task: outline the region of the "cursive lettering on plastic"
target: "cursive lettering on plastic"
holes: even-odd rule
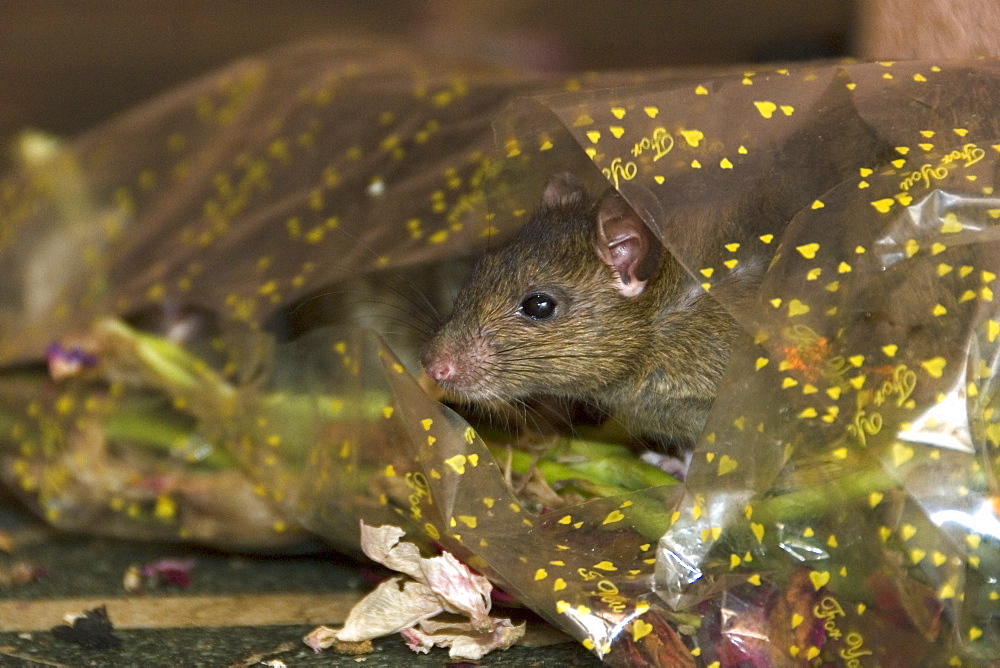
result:
[[[623,162],[621,158],[614,158],[609,167],[602,169],[602,174],[607,178],[612,181],[615,187],[618,188],[621,180],[631,180],[635,178],[638,168],[634,161]]]
[[[411,473],[406,473],[405,481],[411,491],[408,500],[410,504],[410,514],[412,518],[418,520],[422,518],[422,511],[421,506],[423,500],[431,501],[431,492],[426,478],[421,472]]]
[[[626,598],[620,594],[619,590],[615,584],[609,580],[605,579],[601,579],[597,584],[597,589],[589,594],[597,597],[614,612],[619,613],[624,613],[628,606],[628,602]]]
[[[674,138],[662,127],[656,127],[650,137],[644,137],[638,142],[634,144],[631,153],[636,158],[645,151],[650,150],[654,151],[653,157],[653,161],[656,161],[670,153],[674,146]]]
[[[863,636],[857,632],[849,632],[844,640],[847,645],[846,649],[841,649],[839,653],[841,657],[847,661],[846,665],[850,668],[861,668],[861,664],[860,657],[873,655],[872,651],[866,649],[862,649],[864,642]]]
[[[847,428],[848,433],[855,437],[862,446],[867,446],[867,437],[876,435],[881,432],[883,425],[883,419],[880,413],[874,411],[870,415],[863,409],[859,409],[856,413],[851,424]]]
[[[831,596],[826,596],[817,604],[813,608],[813,615],[818,619],[823,620],[824,628],[828,636],[835,639],[842,638],[842,633],[836,625],[836,619],[846,614],[837,600]]]
[[[843,632],[837,625],[837,619],[845,616],[845,612],[839,602],[833,596],[826,596],[817,604],[813,608],[813,616],[822,621],[827,637],[837,640],[843,638],[846,647],[840,650],[839,654],[848,668],[862,668],[861,657],[873,655],[872,651],[863,648],[864,640],[862,634],[856,631],[849,631],[845,636]]]
[[[929,187],[932,181],[943,179],[948,176],[949,172],[948,168],[943,166],[935,168],[929,163],[925,163],[921,167],[907,175],[900,183],[900,190],[904,191],[908,191],[916,185],[921,183],[925,187]]]
[[[867,445],[867,436],[874,436],[881,432],[884,424],[884,419],[880,412],[874,411],[869,412],[864,409],[867,404],[867,398],[871,397],[871,403],[877,407],[881,406],[891,399],[896,407],[903,407],[916,388],[917,380],[916,374],[904,364],[900,364],[893,369],[891,377],[872,393],[866,392],[859,396],[859,407],[854,416],[852,422],[847,428],[848,433],[855,437],[862,446]]]
[[[949,166],[961,161],[963,167],[970,167],[985,158],[985,150],[972,143],[968,143],[959,149],[953,150],[942,158],[938,167],[934,167],[930,163],[926,163],[910,173],[901,181],[899,186],[902,191],[908,191],[919,183],[928,188],[933,181],[944,179],[949,175]]]
[[[902,407],[915,389],[917,378],[916,373],[911,370],[904,364],[900,364],[893,369],[892,377],[884,382],[874,394],[873,403],[877,406],[881,406],[886,400],[895,395],[895,406]]]
[[[968,167],[982,160],[985,155],[985,150],[972,143],[967,143],[960,149],[954,150],[942,158],[941,162],[944,164],[950,164],[957,161],[962,160],[964,167]]]

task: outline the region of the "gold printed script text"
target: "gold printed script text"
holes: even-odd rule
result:
[[[410,511],[411,517],[418,520],[422,517],[421,503],[424,499],[431,501],[431,494],[428,482],[424,475],[419,473],[406,473],[405,480],[411,491],[408,500],[410,504]]]
[[[629,161],[624,163],[621,158],[614,158],[609,167],[602,169],[602,174],[607,178],[612,181],[615,187],[618,188],[621,180],[631,180],[635,178],[638,168],[635,162]]]
[[[635,143],[631,151],[632,155],[636,157],[649,150],[653,150],[653,161],[656,161],[665,156],[674,148],[674,138],[662,127],[656,127],[650,137],[643,137],[639,142]]]
[[[948,166],[961,161],[963,167],[969,167],[982,160],[985,155],[985,151],[973,143],[967,143],[960,149],[954,150],[942,158],[940,166],[934,167],[930,163],[926,163],[916,170],[907,175],[900,184],[901,191],[907,191],[919,184],[930,188],[931,182],[946,178],[950,174]]]

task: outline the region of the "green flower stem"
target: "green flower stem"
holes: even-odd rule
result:
[[[129,345],[134,354],[152,374],[166,382],[170,386],[179,390],[198,390],[203,392],[208,390],[222,398],[229,398],[234,392],[234,388],[220,378],[199,358],[189,353],[181,347],[161,337],[134,330],[118,320],[106,319],[101,322],[98,328],[100,333]]]
[[[839,476],[816,480],[795,487],[794,491],[764,498],[754,503],[754,520],[762,523],[773,522],[787,522],[826,514],[836,509],[835,504],[856,499],[875,493],[884,493],[901,487],[902,481],[908,472],[906,466],[900,467],[898,476],[881,466],[877,468],[868,467],[856,469]],[[986,474],[979,473],[970,477],[967,484],[972,489],[985,490],[987,486]]]
[[[567,446],[557,446],[536,459],[529,452],[492,446],[491,451],[499,463],[510,461],[512,469],[519,474],[526,474],[533,463],[549,484],[580,480],[585,480],[589,490],[600,496],[612,496],[650,487],[675,484],[679,482],[673,476],[630,455],[621,455],[618,446],[576,440]],[[574,457],[559,457],[568,450],[573,453]],[[587,457],[590,448],[594,451],[592,457]]]
[[[119,408],[109,415],[104,423],[104,430],[108,440],[128,442],[169,453],[183,452],[185,444],[198,437],[194,431],[195,421],[190,417],[170,410],[153,407],[145,402]],[[200,468],[219,470],[236,467],[237,463],[227,451],[212,444],[207,455],[191,462]]]
[[[661,497],[641,494],[641,490],[652,487],[660,489],[678,483],[676,479],[663,471],[632,456],[611,456],[593,461],[581,459],[568,464],[561,463],[548,459],[572,450],[578,458],[592,447],[599,454],[622,452],[621,446],[583,441],[574,441],[551,449],[537,459],[527,452],[496,446],[490,447],[491,451],[502,467],[509,461],[512,469],[518,474],[527,474],[533,463],[549,484],[566,483],[565,488],[596,499],[626,495],[631,504],[628,513],[629,522],[633,529],[650,541],[658,540],[668,528],[669,513]],[[617,470],[622,467],[633,468],[645,474],[624,481],[636,486],[624,486]],[[646,485],[645,481],[656,481],[655,485]]]
[[[271,410],[279,410],[284,413],[299,414],[303,416],[317,415],[325,419],[346,419],[357,418],[368,421],[377,421],[384,418],[383,409],[392,402],[387,393],[376,391],[365,391],[360,398],[360,404],[354,404],[355,399],[341,398],[337,404],[343,407],[335,411],[333,396],[279,391],[264,395],[262,405]]]
[[[800,487],[788,493],[763,499],[754,504],[754,520],[761,523],[786,522],[825,514],[831,511],[831,504],[857,498],[875,492],[884,492],[900,486],[900,481],[882,468],[853,471],[846,475]]]
[[[568,481],[573,481],[583,477],[580,471],[565,465],[542,458],[537,458],[525,451],[497,446],[490,447],[491,452],[503,468],[508,462],[513,471],[521,475],[527,474],[533,465],[539,470],[547,483],[551,484]],[[628,492],[624,488],[606,485],[606,491],[610,496]]]
[[[580,462],[566,462],[568,467],[586,474],[586,478],[602,481],[631,490],[679,484],[677,478],[659,468],[640,459],[628,449],[619,445],[573,439],[566,444],[566,452],[583,457]]]

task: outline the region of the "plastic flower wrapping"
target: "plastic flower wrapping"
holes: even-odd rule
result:
[[[135,537],[176,538],[241,549],[293,549],[314,537],[357,552],[359,524],[398,526],[429,555],[447,551],[612,664],[623,665],[978,665],[1000,659],[1000,437],[994,384],[1000,316],[995,305],[1000,200],[993,196],[1000,146],[994,110],[1000,95],[1000,71],[992,62],[825,64],[726,72],[686,71],[594,74],[553,78],[433,57],[385,46],[319,42],[248,60],[180,89],[65,145],[26,137],[23,168],[0,183],[0,474],[2,482],[56,526]],[[446,312],[474,254],[508,236],[533,209],[550,174],[572,171],[595,192],[616,187],[700,286],[723,305],[743,328],[683,484],[619,446],[572,440],[526,454],[469,422],[420,387],[418,351],[437,313]]]

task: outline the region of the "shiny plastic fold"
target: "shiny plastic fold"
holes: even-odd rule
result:
[[[992,62],[827,64],[733,72],[612,73],[553,79],[419,56],[405,51],[319,44],[289,49],[241,63],[152,103],[62,148],[40,148],[21,171],[0,183],[0,471],[6,484],[59,526],[137,536],[186,538],[226,546],[288,549],[311,536],[356,551],[358,523],[400,525],[428,550],[447,549],[606,660],[619,665],[971,665],[1000,659],[1000,428],[994,402],[1000,316],[994,297],[1000,266],[996,180],[1000,141],[994,109],[1000,97],[1000,70]],[[420,341],[463,278],[469,256],[511,232],[534,206],[550,173],[575,172],[593,191],[615,186],[688,271],[689,279],[720,301],[743,328],[684,483],[639,489],[540,513],[517,497],[489,448],[461,416],[427,396],[413,378]]]

